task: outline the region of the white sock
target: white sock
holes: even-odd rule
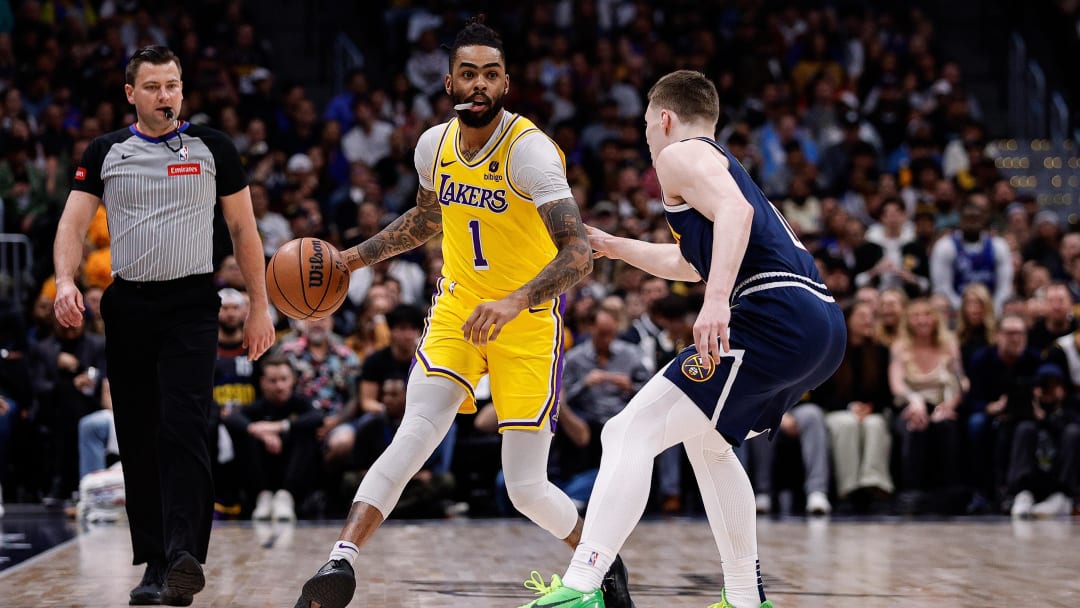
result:
[[[339,540],[334,545],[330,553],[328,561],[343,559],[347,561],[350,565],[354,565],[354,561],[358,556],[359,549],[356,545],[347,541]]]
[[[736,608],[756,608],[765,601],[763,586],[760,575],[760,567],[757,555],[722,562],[725,595],[729,603]]]
[[[582,592],[588,593],[600,588],[604,575],[608,572],[615,557],[615,552],[597,545],[590,545],[582,542],[577,547],[569,567],[563,579],[563,586]]]

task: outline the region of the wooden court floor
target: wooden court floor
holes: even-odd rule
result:
[[[1080,520],[1039,521],[977,520],[954,522],[799,520],[759,522],[762,568],[769,595],[778,608],[920,606],[1078,606],[1080,600]],[[364,549],[357,563],[358,587],[352,606],[388,607],[515,607],[528,601],[530,595],[520,585],[531,569],[562,574],[570,553],[565,547],[525,520],[456,520],[441,522],[388,522]],[[300,585],[322,562],[340,527],[335,523],[314,525],[226,524],[216,527],[212,536],[207,590],[196,596],[195,606],[291,608]],[[139,581],[141,569],[130,566],[129,540],[125,526],[87,529],[71,541],[0,573],[0,607],[60,606],[93,608],[126,606],[129,589]],[[676,519],[641,523],[623,550],[638,608],[703,607],[718,600],[720,562],[704,519]]]

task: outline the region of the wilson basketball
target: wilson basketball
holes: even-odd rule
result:
[[[292,240],[282,245],[272,257],[266,269],[266,281],[269,298],[281,313],[293,319],[323,318],[332,314],[343,303],[348,291],[350,273],[340,254],[332,245],[320,239],[307,237]]]

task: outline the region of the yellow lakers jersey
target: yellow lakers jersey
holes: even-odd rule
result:
[[[514,145],[528,133],[539,131],[530,120],[513,114],[505,128],[494,135],[496,141],[486,154],[467,161],[458,151],[459,120],[454,119],[447,123],[439,142],[432,168],[432,178],[442,213],[444,276],[460,284],[482,298],[498,299],[514,291],[536,276],[554,257],[557,251],[529,193],[521,191],[511,180],[508,162]]]

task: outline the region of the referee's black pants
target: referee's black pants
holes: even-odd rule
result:
[[[126,503],[135,565],[151,561],[168,563],[184,550],[205,563],[213,515],[213,489],[208,444],[208,416],[212,401],[212,386],[217,346],[217,317],[220,303],[210,275],[195,275],[171,281],[138,283],[117,279],[104,293],[100,307],[105,324],[107,361],[116,430],[125,481]]]

